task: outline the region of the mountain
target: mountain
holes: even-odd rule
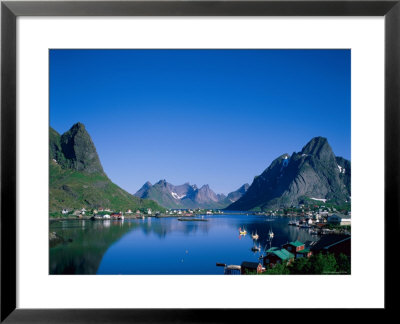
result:
[[[231,203],[236,201],[242,197],[246,192],[250,186],[247,182],[246,184],[242,185],[239,189],[228,194],[227,198]]]
[[[166,208],[188,209],[189,208],[223,208],[227,206],[232,202],[224,194],[217,194],[207,185],[203,185],[200,189],[195,185],[191,185],[187,183],[181,185],[175,186],[169,183],[165,180],[161,180],[152,186],[150,182],[146,182],[135,194],[136,197],[151,199],[157,202],[162,206]],[[230,193],[229,195],[236,197],[239,194]]]
[[[225,209],[232,210],[267,210],[295,205],[305,201],[323,201],[327,200],[333,203],[340,204],[350,201],[351,191],[351,162],[343,158],[335,156],[326,138],[320,137],[315,137],[308,143],[303,148],[300,152],[291,154],[284,154],[275,159],[267,169],[260,175],[255,177],[253,182],[244,195]]]
[[[72,126],[70,130],[61,135],[50,127],[49,134],[49,206],[50,213],[56,213],[64,209],[97,208],[99,207],[110,208],[117,211],[130,209],[149,208],[160,211],[165,210],[153,201],[138,198],[122,189],[111,181],[104,172],[94,144],[90,136],[82,123],[77,123]]]

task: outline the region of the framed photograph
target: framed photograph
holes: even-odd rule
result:
[[[396,1],[237,1],[70,1],[3,1],[1,7],[1,141],[1,322],[60,322],[226,321],[227,316],[264,316],[267,309],[391,309],[394,286],[386,282],[398,281],[393,272],[394,239],[398,234],[399,99],[399,26],[400,4]],[[287,300],[290,295],[302,293],[301,300]]]

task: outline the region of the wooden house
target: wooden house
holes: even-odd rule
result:
[[[290,242],[283,245],[282,247],[291,253],[294,254],[295,258],[308,257],[309,257],[312,255],[312,251],[310,250],[311,249],[305,248],[305,244],[301,242],[296,240],[297,241]]]
[[[336,256],[342,253],[350,257],[351,253],[351,235],[338,234],[340,235],[331,234],[333,235],[325,235],[321,237],[319,241],[312,245],[311,250],[314,254],[319,253],[334,253]]]
[[[266,255],[263,259],[263,263],[265,267],[272,267],[276,265],[277,264],[289,264],[294,260],[295,256],[294,254],[285,249],[281,249],[274,247],[266,251]]]

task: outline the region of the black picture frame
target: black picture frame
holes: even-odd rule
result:
[[[397,245],[390,244],[399,234],[399,224],[400,196],[399,192],[400,138],[399,134],[400,118],[400,0],[344,1],[325,0],[303,1],[268,0],[250,1],[168,1],[1,1],[1,224],[1,296],[1,322],[10,323],[80,323],[99,322],[103,323],[152,322],[224,322],[230,319],[236,321],[242,317],[265,318],[265,310],[240,310],[216,309],[212,310],[178,309],[91,309],[16,309],[16,302],[16,175],[16,136],[17,132],[16,117],[16,19],[20,16],[384,16],[385,22],[385,210],[385,311],[395,308],[396,299],[392,297],[399,281],[393,266]],[[268,314],[275,313],[280,310],[273,310]]]

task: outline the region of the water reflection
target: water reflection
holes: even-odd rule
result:
[[[314,239],[307,230],[287,225],[287,219],[248,215],[223,215],[204,217],[209,221],[179,221],[175,218],[155,218],[95,221],[74,221],[52,222],[50,226],[50,233],[55,232],[59,240],[53,240],[50,245],[50,274],[215,274],[222,274],[223,269],[215,266],[216,262],[239,264],[243,261],[257,261],[265,247],[269,245],[268,233],[271,229],[275,234],[271,246],[279,246],[289,241],[298,240],[305,241]],[[239,227],[245,227],[248,233],[245,237],[239,235]],[[260,238],[255,243],[250,235],[256,231]],[[260,251],[251,250],[255,244],[261,247]]]

